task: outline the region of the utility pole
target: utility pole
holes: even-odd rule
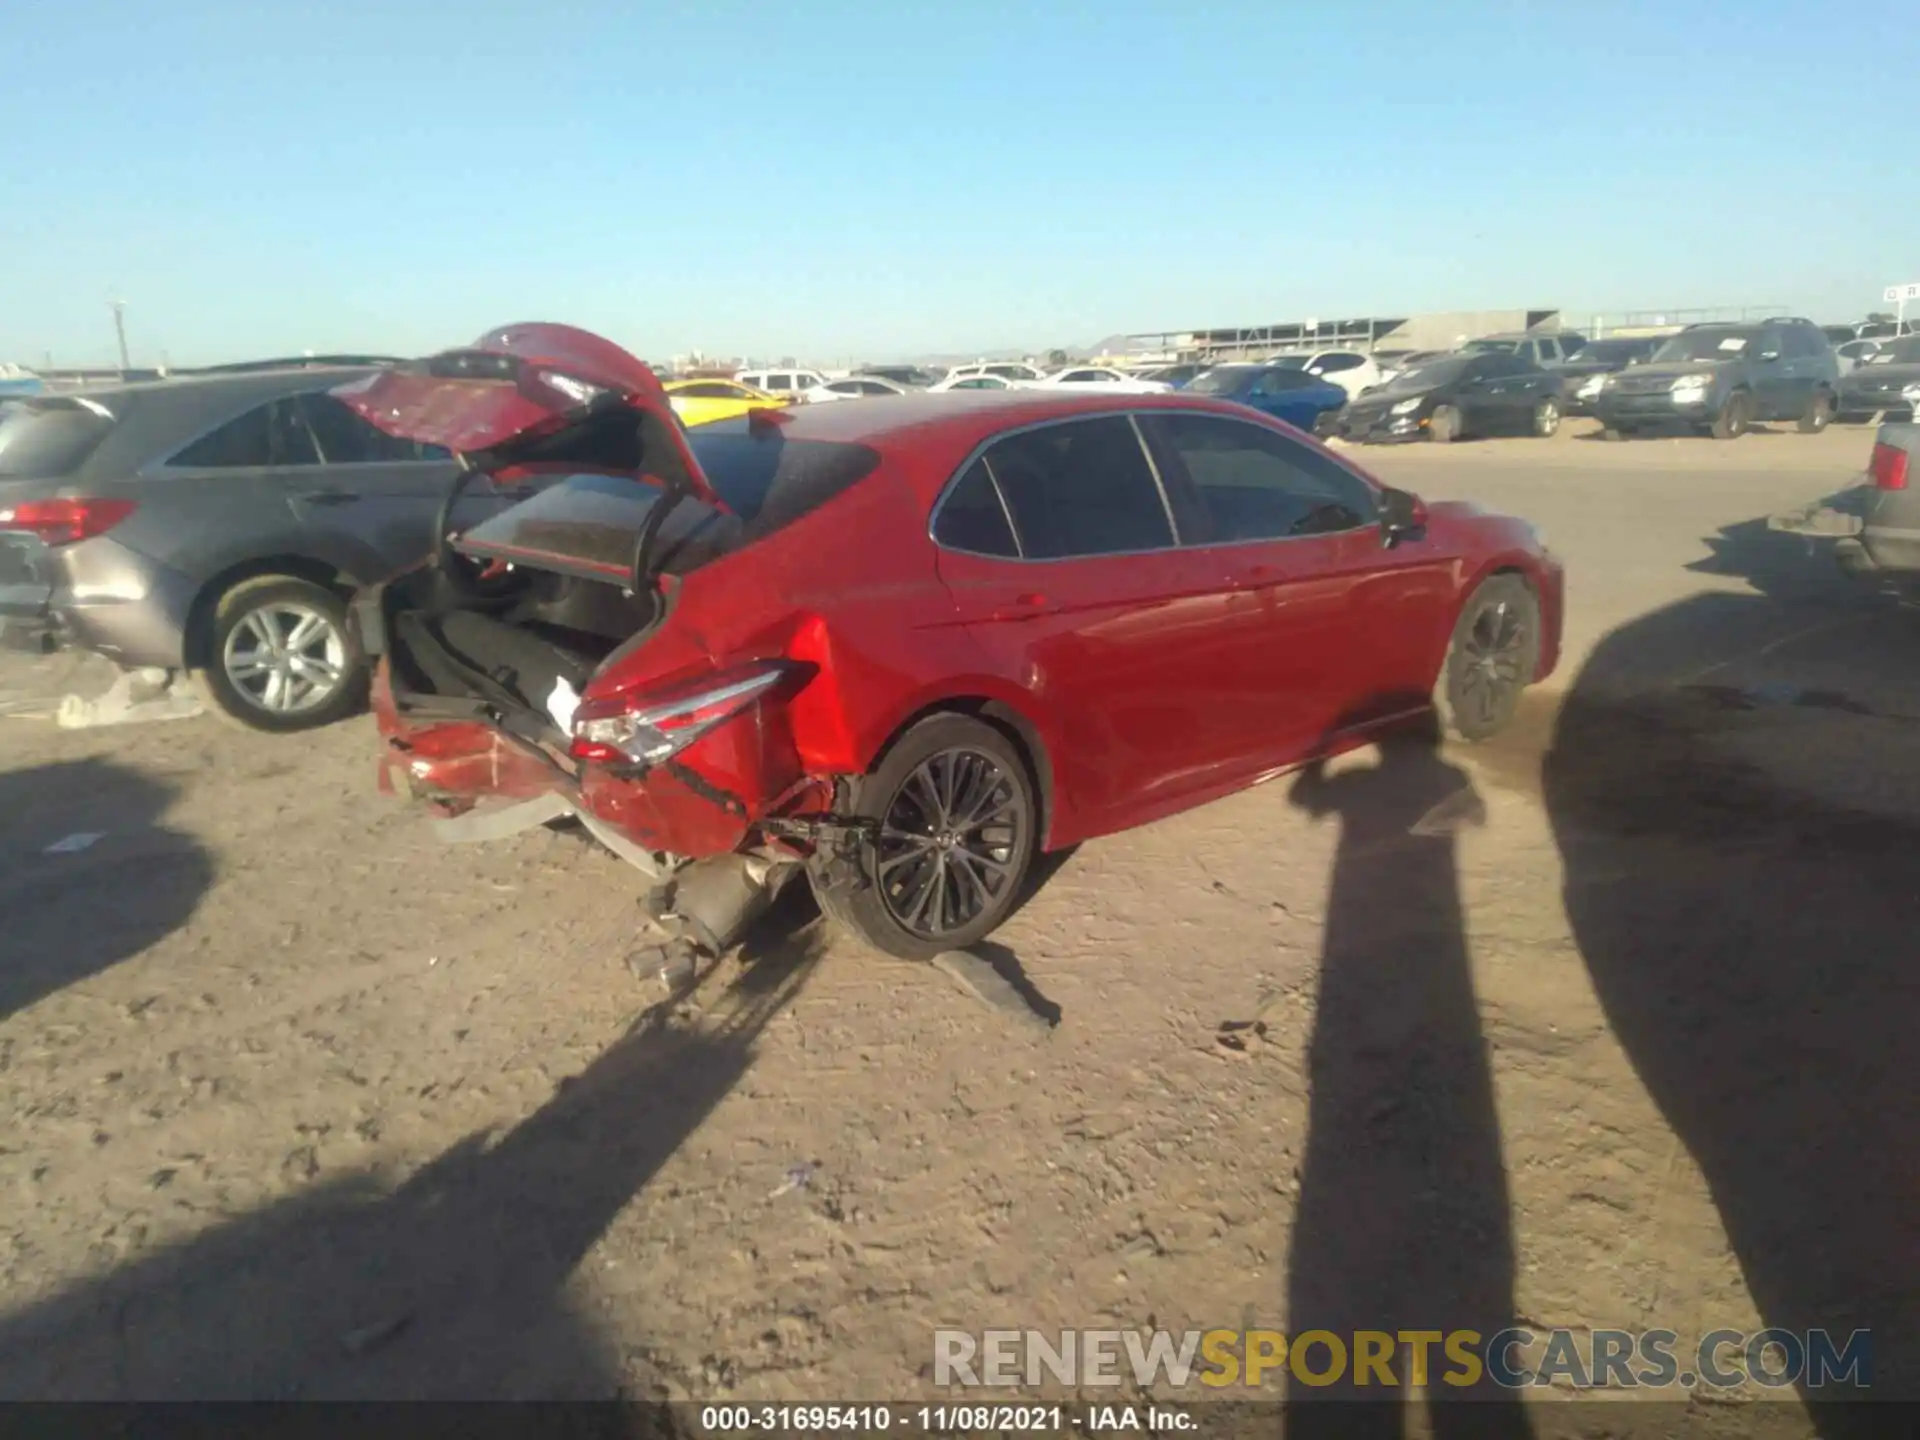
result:
[[[109,302],[113,314],[118,344],[120,368],[123,375],[131,369],[124,325],[125,301],[114,300]]]

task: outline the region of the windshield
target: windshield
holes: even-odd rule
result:
[[[1396,390],[1422,389],[1450,383],[1461,377],[1473,357],[1455,354],[1419,364],[1395,377],[1385,388]]]
[[[1463,353],[1513,353],[1517,347],[1517,341],[1500,339],[1483,338],[1470,341],[1462,348]]]
[[[1863,363],[1870,365],[1920,363],[1920,335],[1902,337],[1888,343]]]
[[[1755,346],[1760,332],[1716,329],[1686,332],[1673,336],[1662,345],[1652,358],[1656,363],[1725,360],[1737,357]]]
[[[1219,367],[1202,373],[1190,381],[1185,388],[1188,393],[1226,395],[1235,393],[1244,383],[1250,371],[1236,367]]]
[[[112,420],[70,401],[10,404],[0,409],[0,478],[54,478],[71,474],[81,466],[112,427]]]
[[[1643,341],[1601,340],[1590,342],[1580,350],[1581,359],[1605,363],[1624,363],[1646,353],[1650,347]]]

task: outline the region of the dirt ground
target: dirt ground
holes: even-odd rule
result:
[[[1364,453],[1383,478],[1430,495],[1467,495],[1535,518],[1570,567],[1569,656],[1512,733],[1485,747],[1377,749],[1067,855],[997,940],[1058,1026],[1019,1023],[930,971],[876,958],[827,933],[798,893],[678,1011],[626,971],[641,884],[618,860],[561,831],[455,849],[374,788],[368,720],[293,740],[238,734],[208,718],[83,731],[0,717],[0,1397],[488,1397],[901,1398],[929,1394],[934,1327],[1464,1327],[1516,1316],[1529,1327],[1873,1329],[1875,1391],[1919,1394],[1920,1118],[1908,1059],[1919,1016],[1920,621],[1857,596],[1803,543],[1765,532],[1761,516],[1842,486],[1863,466],[1870,430],[1709,441],[1511,441]],[[0,660],[0,700],[90,683],[83,664]],[[1436,804],[1473,820],[1485,823],[1410,835]]]

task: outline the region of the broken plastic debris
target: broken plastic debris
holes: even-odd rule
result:
[[[770,1192],[769,1198],[777,1198],[796,1189],[804,1189],[809,1186],[817,1168],[811,1163],[803,1163],[789,1168],[781,1185]]]
[[[929,964],[953,980],[963,990],[988,1007],[1044,1031],[1052,1030],[1052,1020],[1037,1012],[1019,990],[985,958],[962,950],[943,951],[934,957]]]
[[[350,1331],[340,1337],[342,1348],[350,1355],[362,1355],[384,1344],[399,1334],[410,1322],[411,1316],[403,1314]]]
[[[573,719],[581,698],[565,678],[561,677],[556,679],[555,687],[546,702],[546,708],[564,735],[571,735],[573,731]]]
[[[1420,836],[1436,836],[1452,834],[1461,829],[1485,825],[1487,817],[1485,805],[1478,793],[1469,785],[1456,791],[1432,807],[1409,827],[1409,834]]]
[[[84,851],[104,837],[104,832],[75,832],[46,847],[43,854],[69,854]]]
[[[182,684],[182,676],[156,667],[123,671],[103,695],[89,699],[70,693],[61,699],[53,717],[60,728],[77,729],[160,720],[193,718],[205,712],[198,698]]]

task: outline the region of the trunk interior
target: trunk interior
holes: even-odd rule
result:
[[[568,477],[475,527],[453,543],[459,575],[476,576],[491,562],[510,566],[483,579],[455,580],[432,564],[388,584],[377,601],[379,643],[367,647],[388,654],[395,704],[404,712],[435,719],[485,719],[495,712],[517,734],[549,744],[568,739],[551,703],[558,689],[565,715],[594,672],[615,652],[644,642],[665,617],[667,603],[653,584],[634,589],[635,565],[642,562],[648,575],[685,574],[732,548],[741,534],[738,520],[682,493],[663,504],[659,489],[624,477],[585,474]]]
[[[437,570],[427,566],[386,586],[379,600],[394,699],[400,710],[427,718],[482,718],[489,709],[521,722],[512,727],[531,738],[563,743],[567,738],[549,705],[557,691],[578,696],[601,664],[619,648],[641,641],[656,627],[664,607],[656,592],[630,593],[617,584],[544,571],[518,569],[487,583],[485,593],[473,594],[449,583]]]

